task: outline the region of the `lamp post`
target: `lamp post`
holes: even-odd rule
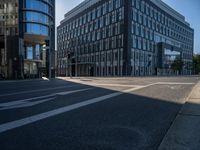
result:
[[[49,45],[48,56],[49,54],[48,60],[49,62],[48,67],[48,71],[49,79],[53,78],[52,77],[51,70],[51,65],[52,67],[51,62],[51,58],[52,44],[52,36],[51,38],[52,34],[52,28],[54,25],[53,21],[50,21],[49,26]]]

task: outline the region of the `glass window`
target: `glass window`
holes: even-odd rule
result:
[[[121,4],[120,5],[121,1],[122,0],[116,0],[115,3],[115,7],[118,8],[119,8]]]
[[[25,32],[27,33],[34,34],[43,35],[47,36],[48,34],[48,27],[43,25],[30,23],[27,23],[25,26]]]
[[[33,47],[27,47],[27,57],[26,55],[27,59],[33,59]]]
[[[124,10],[125,9],[122,8],[118,9],[118,16],[117,14],[119,21],[123,19],[124,19]]]
[[[136,35],[139,35],[139,31],[140,29],[138,23],[136,26]]]
[[[103,17],[101,17],[100,20],[100,28],[102,28],[104,23],[103,21],[104,21]]]
[[[91,12],[88,12],[88,16],[87,14],[88,19],[87,19],[89,23],[91,20]]]
[[[137,48],[137,39],[134,35],[133,37],[133,47],[136,48]]]
[[[139,36],[138,41],[138,48],[141,49],[141,38]]]
[[[137,21],[137,13],[135,9],[133,11],[133,20],[136,21]]]
[[[38,43],[35,48],[35,52],[36,58],[34,59],[39,60],[40,60],[40,45]]]
[[[41,11],[46,13],[50,13],[49,5],[44,3],[44,2],[37,0],[26,0],[25,3],[25,7],[29,9],[32,9]]]
[[[49,17],[43,14],[35,12],[31,12],[27,11],[26,13],[25,11],[24,18],[25,21],[36,22],[47,24],[49,24]]]
[[[143,1],[141,4],[141,11],[144,12],[144,7],[145,5]]]
[[[96,12],[95,8],[92,12],[92,19],[93,21],[96,17]]]
[[[110,0],[109,3],[109,11],[110,13],[113,9],[113,0]]]
[[[97,12],[97,17],[100,17],[101,15],[101,7],[98,7]]]
[[[106,8],[106,3],[104,3],[103,6],[103,15],[106,14],[107,9]]]
[[[139,9],[140,9],[140,0],[136,0],[136,8]]]

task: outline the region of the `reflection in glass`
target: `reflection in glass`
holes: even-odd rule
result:
[[[41,35],[48,36],[48,27],[43,25],[30,23],[27,23],[25,28],[25,32],[27,33]]]
[[[25,12],[24,16],[25,14],[25,21],[37,22],[45,24],[47,24],[48,26],[49,22],[49,17],[43,14],[36,12],[32,12],[26,11],[28,12]]]
[[[47,13],[50,13],[50,10],[48,5],[41,1],[37,0],[26,0],[25,3],[25,7],[28,9],[32,9],[40,11]]]
[[[33,47],[27,47],[27,59],[33,59]]]
[[[164,49],[164,58],[165,56],[164,61],[164,67],[167,68],[171,68],[171,65],[176,59],[181,57],[181,53],[178,51],[174,51],[170,49]]]

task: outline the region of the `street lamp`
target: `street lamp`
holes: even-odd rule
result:
[[[51,58],[52,44],[52,36],[51,38],[52,34],[52,29],[54,25],[53,21],[50,21],[49,26],[49,43],[48,56],[49,54],[48,60],[49,64],[48,62],[48,71],[49,79],[52,77],[51,72],[51,65],[52,67],[51,62]]]

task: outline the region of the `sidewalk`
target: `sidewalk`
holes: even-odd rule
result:
[[[158,150],[200,150],[200,81],[193,89],[189,97],[188,96],[188,100],[184,105],[173,123],[168,132],[164,138]]]

